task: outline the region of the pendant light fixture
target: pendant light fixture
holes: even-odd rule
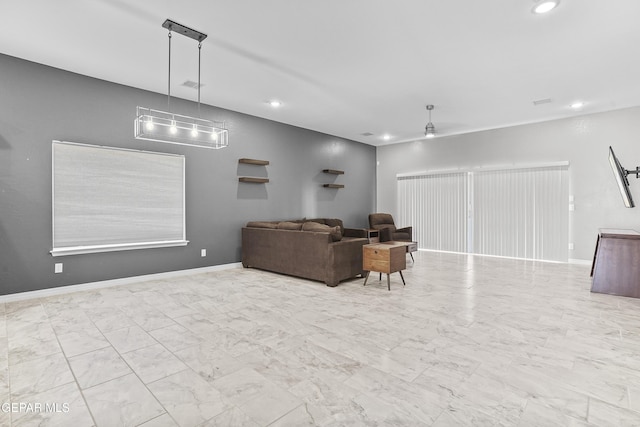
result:
[[[134,130],[135,138],[152,141],[215,149],[228,147],[228,131],[224,122],[208,120],[200,117],[200,80],[201,46],[207,35],[168,19],[161,25],[168,30],[169,49],[168,54],[168,83],[167,112],[139,106],[136,109],[136,118],[134,122]],[[198,82],[197,86],[198,96],[197,102],[198,106],[198,117],[192,117],[171,112],[171,40],[173,31],[198,41]]]
[[[434,106],[432,105],[427,105],[426,108],[428,111],[429,117],[429,121],[425,128],[425,137],[428,138],[434,138],[436,134],[434,125],[433,124],[431,120],[431,112],[434,108]]]

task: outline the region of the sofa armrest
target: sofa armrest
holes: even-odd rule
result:
[[[378,233],[379,242],[384,242],[393,240],[392,239],[392,237],[391,228],[387,227],[383,227],[385,228],[380,228],[378,231],[379,235]]]
[[[367,238],[347,238],[349,239],[333,242],[328,246],[328,263],[327,276],[325,283],[331,287],[335,286],[342,280],[360,275],[363,276],[363,264],[362,260],[363,256],[363,246],[369,243]]]
[[[367,238],[367,232],[365,229],[345,228],[344,229],[344,237],[350,237]]]

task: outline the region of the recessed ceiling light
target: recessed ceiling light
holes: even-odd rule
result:
[[[548,12],[552,10],[556,7],[557,7],[560,1],[561,0],[543,0],[538,3],[533,7],[532,12],[538,14],[543,14]]]
[[[584,103],[580,101],[578,101],[571,104],[570,107],[571,108],[575,110],[581,110],[584,105]]]
[[[382,138],[383,138],[383,140],[387,141],[391,139],[391,136],[388,134],[384,134]]]
[[[282,104],[280,101],[276,100],[271,100],[270,102],[269,100],[269,105],[275,108],[277,108],[281,106]]]

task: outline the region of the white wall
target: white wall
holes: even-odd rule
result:
[[[574,242],[574,250],[569,251],[569,259],[592,260],[598,228],[628,228],[640,230],[640,207],[628,209],[624,206],[608,162],[608,146],[612,146],[625,169],[633,169],[640,164],[640,107],[631,108],[546,122],[500,129],[377,147],[377,211],[397,214],[396,174],[422,171],[468,169],[478,167],[513,166],[563,161],[569,161],[570,194],[574,196],[575,211],[569,213],[569,242]],[[631,191],[635,201],[640,206],[640,180],[630,175]]]

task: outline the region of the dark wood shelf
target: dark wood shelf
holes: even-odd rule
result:
[[[268,183],[269,181],[269,179],[268,178],[248,177],[239,177],[239,182],[250,183]]]
[[[332,174],[339,175],[346,173],[344,171],[331,169],[324,169],[323,172],[328,174]]]
[[[254,165],[259,165],[264,166],[269,165],[269,161],[265,160],[252,159],[248,158],[239,158],[239,163],[249,164]]]
[[[337,189],[344,188],[345,186],[341,184],[324,184],[323,187],[328,188],[332,188]]]

